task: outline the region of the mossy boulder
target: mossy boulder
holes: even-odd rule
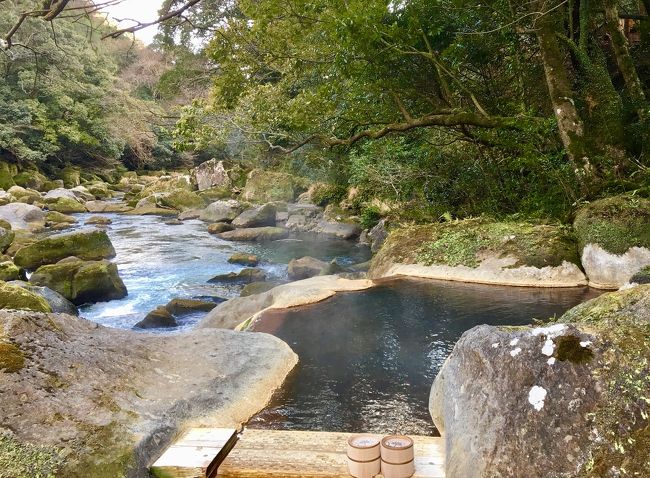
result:
[[[560,226],[515,222],[498,222],[485,219],[470,219],[451,222],[409,226],[393,229],[372,262],[370,277],[376,278],[399,274],[463,281],[528,286],[573,286],[585,284],[585,278],[578,266],[579,260],[576,242],[569,229]]]
[[[50,305],[43,298],[36,294],[14,285],[9,284],[5,282],[0,282],[0,309],[27,310],[38,312],[52,312]]]
[[[18,174],[13,177],[15,184],[22,187],[39,191],[43,191],[47,188],[44,187],[50,182],[48,178],[41,173],[32,169],[31,171],[24,171]]]
[[[10,261],[0,262],[0,281],[5,281],[26,280],[26,275],[24,269],[20,268]]]
[[[197,312],[207,312],[213,309],[217,306],[217,303],[210,301],[176,298],[167,303],[165,307],[168,312],[175,316],[181,316]]]
[[[650,200],[631,195],[623,195],[592,202],[578,211],[574,224],[580,247],[582,264],[592,287],[616,289],[628,282],[635,273],[645,266],[650,265]]]
[[[569,476],[577,478],[595,478],[619,476],[646,476],[650,464],[650,284],[604,295],[573,308],[556,321],[537,327],[501,327],[479,326],[465,333],[457,344],[435,380],[430,399],[430,410],[435,423],[445,438],[447,476],[471,476],[477,478],[500,476]]]
[[[107,261],[87,261],[66,259],[56,264],[42,266],[34,272],[30,278],[30,284],[47,287],[57,292],[76,305],[93,302],[106,301],[123,298],[127,295],[127,290],[118,273],[117,266]]]
[[[39,266],[47,264],[53,264],[67,257],[73,256],[85,260],[95,260],[113,257],[115,253],[113,246],[105,231],[95,230],[83,230],[67,233],[57,234],[37,241],[18,250],[15,255],[14,262],[19,266],[28,269],[34,269]]]
[[[7,228],[0,226],[0,252],[4,253],[9,247],[15,239],[15,232],[11,229],[11,225],[8,223],[9,227]]]
[[[77,219],[75,217],[68,215],[55,211],[50,211],[45,214],[46,222],[46,226],[51,226],[57,224],[73,224],[77,223]]]
[[[28,189],[20,186],[12,186],[7,192],[13,196],[17,202],[29,204],[33,204],[42,201],[42,195],[37,191],[32,189]]]
[[[210,283],[221,283],[244,284],[248,284],[254,282],[260,282],[266,280],[266,274],[262,269],[254,268],[245,268],[238,272],[233,272],[218,275],[207,281]]]
[[[207,231],[208,229],[208,233],[213,234],[219,234],[224,232],[231,231],[235,229],[235,227],[228,223],[224,222],[218,222],[209,225]]]
[[[630,283],[643,284],[650,284],[650,266],[646,266],[633,275],[630,280]]]
[[[15,184],[13,177],[18,173],[18,169],[16,165],[8,163],[5,161],[0,161],[0,188],[4,189],[8,189]]]
[[[87,211],[84,205],[77,200],[63,197],[58,198],[49,200],[46,201],[47,208],[51,211],[59,212],[64,214],[77,213],[82,213]]]
[[[103,182],[96,182],[85,185],[90,194],[92,194],[95,198],[100,199],[104,199],[111,198],[113,194],[109,187],[109,185]]]
[[[259,257],[253,254],[241,253],[234,253],[227,261],[232,264],[237,264],[246,266],[251,267],[256,267],[259,263]]]
[[[205,206],[204,199],[194,192],[186,189],[175,189],[167,193],[162,194],[159,200],[162,206],[171,208],[182,211],[201,208]]]
[[[258,169],[250,172],[247,177],[246,185],[242,194],[243,199],[248,201],[260,203],[266,203],[274,201],[293,201],[298,191],[297,180],[291,175],[286,173],[260,170]]]
[[[650,248],[650,199],[629,195],[621,195],[592,202],[581,208],[576,215],[574,226],[580,249],[584,248],[587,244],[596,244],[612,254],[623,254],[633,247],[639,247]]]
[[[80,185],[81,181],[81,174],[79,168],[69,166],[62,169],[59,176],[62,181],[63,179],[64,187],[68,188],[72,188]]]
[[[166,328],[176,327],[178,324],[172,314],[163,306],[160,306],[147,314],[144,319],[135,324],[134,328],[139,329]]]
[[[69,315],[78,316],[79,314],[78,308],[70,301],[57,292],[47,287],[34,285],[22,279],[10,282],[11,285],[20,287],[42,297],[50,306],[53,313],[64,313]]]

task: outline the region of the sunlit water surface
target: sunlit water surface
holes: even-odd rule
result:
[[[124,299],[87,305],[81,308],[81,316],[107,326],[121,328],[130,328],[143,318],[150,311],[174,298],[197,298],[209,300],[227,299],[238,296],[242,285],[211,284],[206,281],[217,275],[241,270],[243,266],[228,264],[228,258],[236,252],[246,252],[258,255],[262,261],[258,267],[266,270],[268,280],[286,280],[287,264],[291,259],[308,255],[329,261],[335,259],[342,264],[351,264],[369,260],[369,250],[350,241],[317,239],[313,236],[302,236],[283,241],[260,244],[224,241],[208,233],[206,224],[198,220],[185,221],[180,225],[167,225],[168,219],[156,216],[130,216],[115,214],[102,214],[113,222],[106,230],[116,250],[116,257],[112,260],[117,264],[120,275],[128,290],[128,296]],[[186,329],[196,323],[206,313],[198,313],[183,317],[175,331]],[[95,226],[85,226],[85,221],[94,214],[79,214],[77,228]]]
[[[507,287],[402,279],[387,282],[363,292],[341,293],[322,303],[287,310],[266,313],[254,330],[269,332],[286,341],[300,357],[299,364],[281,390],[276,393],[270,405],[250,421],[249,426],[267,428],[356,432],[431,434],[436,433],[428,411],[428,397],[432,383],[442,364],[463,332],[479,324],[504,325],[528,325],[536,318],[545,319],[562,313],[573,306],[599,294],[587,288],[545,289]]]

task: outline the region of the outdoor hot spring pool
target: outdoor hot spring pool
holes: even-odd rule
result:
[[[271,333],[287,342],[300,357],[300,362],[279,391],[274,396],[270,405],[249,422],[250,427],[299,430],[423,434],[434,434],[435,430],[428,412],[428,397],[432,383],[444,361],[463,332],[479,324],[504,325],[528,325],[536,318],[543,319],[560,315],[573,306],[599,294],[590,288],[550,289],[522,288],[435,281],[400,279],[385,282],[378,286],[362,292],[339,293],[334,297],[318,304],[267,313],[255,326],[255,330]]]

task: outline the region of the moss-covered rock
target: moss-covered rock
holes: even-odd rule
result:
[[[147,314],[144,319],[135,324],[134,328],[141,329],[164,328],[176,327],[178,324],[172,314],[163,306],[160,306]]]
[[[579,261],[576,242],[569,230],[560,226],[507,222],[497,222],[484,219],[472,219],[445,223],[409,226],[392,230],[382,247],[374,259],[370,271],[371,278],[395,274],[395,267],[401,265],[413,265],[412,269],[420,268],[424,274],[429,267],[433,278],[460,280],[518,285],[541,285],[545,283],[559,285],[582,285],[586,279],[578,267]],[[548,268],[559,268],[555,272]],[[407,273],[404,267],[401,273]]]
[[[253,202],[264,203],[275,201],[293,201],[296,195],[298,188],[295,178],[291,175],[286,173],[260,170],[253,170],[247,177],[246,185],[242,194],[243,199]]]
[[[434,421],[445,437],[447,476],[469,476],[480,478],[499,476],[548,476],[586,478],[646,476],[650,466],[650,284],[604,295],[573,308],[554,323],[539,327],[500,327],[478,326],[464,334],[436,378],[431,394],[430,408]]]
[[[118,273],[117,266],[107,261],[84,261],[67,259],[56,264],[42,266],[34,272],[30,278],[30,283],[40,286],[45,286],[57,292],[74,304],[78,305],[91,302],[105,301],[123,298],[127,295],[127,290]]]
[[[7,228],[0,226],[0,252],[4,253],[9,247],[15,239],[15,232],[11,229],[11,225],[8,223],[9,227]]]
[[[0,188],[4,189],[8,189],[15,184],[13,178],[18,172],[16,164],[10,164],[5,161],[0,161]]]
[[[650,266],[646,266],[633,275],[630,280],[630,283],[643,284],[650,284]]]
[[[50,211],[45,214],[46,221],[46,225],[52,226],[51,225],[64,223],[67,224],[72,224],[77,223],[77,219],[72,216],[67,215],[60,212],[54,211]]]
[[[39,207],[32,205],[20,203],[12,203],[0,207],[0,219],[4,220],[10,223],[13,230],[23,229],[21,230],[37,231],[43,229],[45,222],[45,215]]]
[[[574,222],[574,227],[581,250],[588,244],[596,244],[613,254],[622,254],[632,247],[641,247],[650,248],[650,200],[632,195],[621,195],[592,202],[578,211]]]
[[[224,232],[231,231],[235,229],[235,227],[228,223],[224,222],[219,222],[211,224],[208,227],[208,233],[213,234],[219,234]]]
[[[29,204],[33,204],[41,201],[42,197],[40,193],[33,189],[28,189],[21,186],[11,186],[7,192],[13,196],[17,202]]]
[[[54,211],[59,212],[64,214],[77,213],[81,213],[86,212],[85,206],[78,201],[74,199],[62,197],[46,201],[47,207],[50,211]]]
[[[256,228],[237,229],[218,234],[218,237],[225,240],[234,241],[242,241],[267,242],[284,239],[289,236],[289,232],[287,229],[279,227],[258,227]]]
[[[95,198],[100,199],[106,199],[112,197],[112,192],[109,187],[109,185],[103,182],[96,182],[85,185],[87,188],[90,194],[92,194]]]
[[[38,171],[34,170],[29,171],[24,171],[18,174],[13,177],[15,184],[24,188],[27,188],[39,191],[43,191],[45,190],[44,186],[50,182],[48,178]]]
[[[21,268],[17,266],[11,261],[0,262],[0,281],[6,281],[25,280],[26,276],[25,271]]]
[[[175,189],[167,193],[162,194],[159,200],[162,206],[171,208],[181,211],[193,209],[198,209],[204,207],[205,203],[204,199],[194,192],[183,189]]]
[[[59,176],[62,181],[63,179],[64,187],[68,188],[72,188],[80,185],[81,181],[81,174],[79,168],[69,166],[62,169]]]
[[[0,282],[0,309],[25,310],[40,312],[51,312],[51,308],[47,302],[40,296],[17,286],[9,284],[5,282]]]
[[[116,253],[105,231],[95,230],[84,230],[54,235],[37,241],[18,250],[15,255],[14,262],[21,267],[32,269],[42,265],[55,263],[67,257],[74,256],[86,260],[95,260],[113,257]]]

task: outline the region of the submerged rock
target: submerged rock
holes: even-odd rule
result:
[[[580,269],[576,244],[569,232],[560,226],[540,225],[525,223],[493,222],[481,219],[470,219],[459,221],[406,227],[392,230],[383,246],[373,259],[369,274],[370,279],[401,275],[447,280],[521,286],[550,287],[571,287],[587,284],[586,278]]]
[[[148,477],[148,466],[188,427],[237,427],[264,406],[297,362],[297,357],[286,344],[273,336],[218,330],[203,330],[166,336],[106,328],[85,320],[61,314],[0,313],[0,330],[11,342],[0,341],[0,364],[11,363],[11,373],[2,373],[0,384],[4,427],[14,430],[11,446],[14,451],[33,444],[41,446],[39,458],[48,453],[60,457],[61,463],[53,470],[44,468],[42,460],[31,458],[28,476],[94,477]]]
[[[2,281],[0,284],[0,309],[26,310],[38,312],[51,312],[51,308],[47,301],[37,294],[12,284]]]
[[[330,274],[331,264],[327,262],[308,256],[305,257],[291,260],[288,265],[288,277],[292,280],[299,280],[321,275]]]
[[[214,223],[209,225],[208,228],[208,233],[213,234],[219,234],[224,232],[231,231],[235,229],[235,227],[228,223],[222,222],[217,222],[219,223]]]
[[[262,269],[254,268],[246,268],[236,273],[232,272],[218,275],[212,278],[207,282],[212,283],[232,283],[247,284],[253,282],[258,282],[266,280],[266,274]]]
[[[67,257],[74,256],[86,260],[94,260],[115,257],[115,251],[105,231],[95,230],[84,230],[73,232],[53,235],[23,247],[16,252],[14,262],[19,266],[29,269],[33,269],[42,265],[55,263]]]
[[[30,283],[41,286],[45,286],[57,292],[75,304],[79,305],[85,303],[115,300],[127,296],[127,290],[118,273],[117,266],[107,261],[84,261],[74,258],[69,258],[56,264],[45,265],[36,270],[30,278]]]
[[[137,323],[134,327],[139,329],[160,328],[165,328],[176,327],[178,324],[172,314],[163,306],[159,306],[154,310],[148,313],[143,320]]]
[[[645,266],[650,265],[650,200],[629,195],[623,195],[592,202],[578,211],[574,224],[581,252],[582,264],[592,287],[616,289],[627,283],[634,274]]]
[[[251,241],[260,242],[273,241],[287,238],[289,234],[287,229],[276,227],[257,227],[259,228],[238,229],[218,234],[218,237],[225,240],[234,241]]]
[[[259,259],[256,255],[243,253],[234,253],[228,260],[228,262],[234,264],[238,264],[251,267],[256,267],[259,263]]]
[[[447,476],[486,478],[498,476],[564,476],[587,477],[622,476],[621,469],[628,476],[645,476],[650,458],[649,407],[646,399],[650,394],[649,368],[650,358],[650,286],[639,287],[604,295],[571,309],[555,323],[542,327],[501,327],[479,326],[465,333],[456,345],[437,377],[431,391],[430,410],[435,423],[445,438]]]
[[[213,223],[224,222],[229,222],[236,218],[244,209],[243,205],[239,202],[231,199],[232,200],[222,200],[216,201],[208,205],[205,210],[204,209],[199,218],[204,221]]]
[[[269,226],[275,226],[276,222],[276,207],[272,204],[265,204],[265,205],[249,209],[243,212],[232,221],[233,226],[240,228],[247,228]]]

